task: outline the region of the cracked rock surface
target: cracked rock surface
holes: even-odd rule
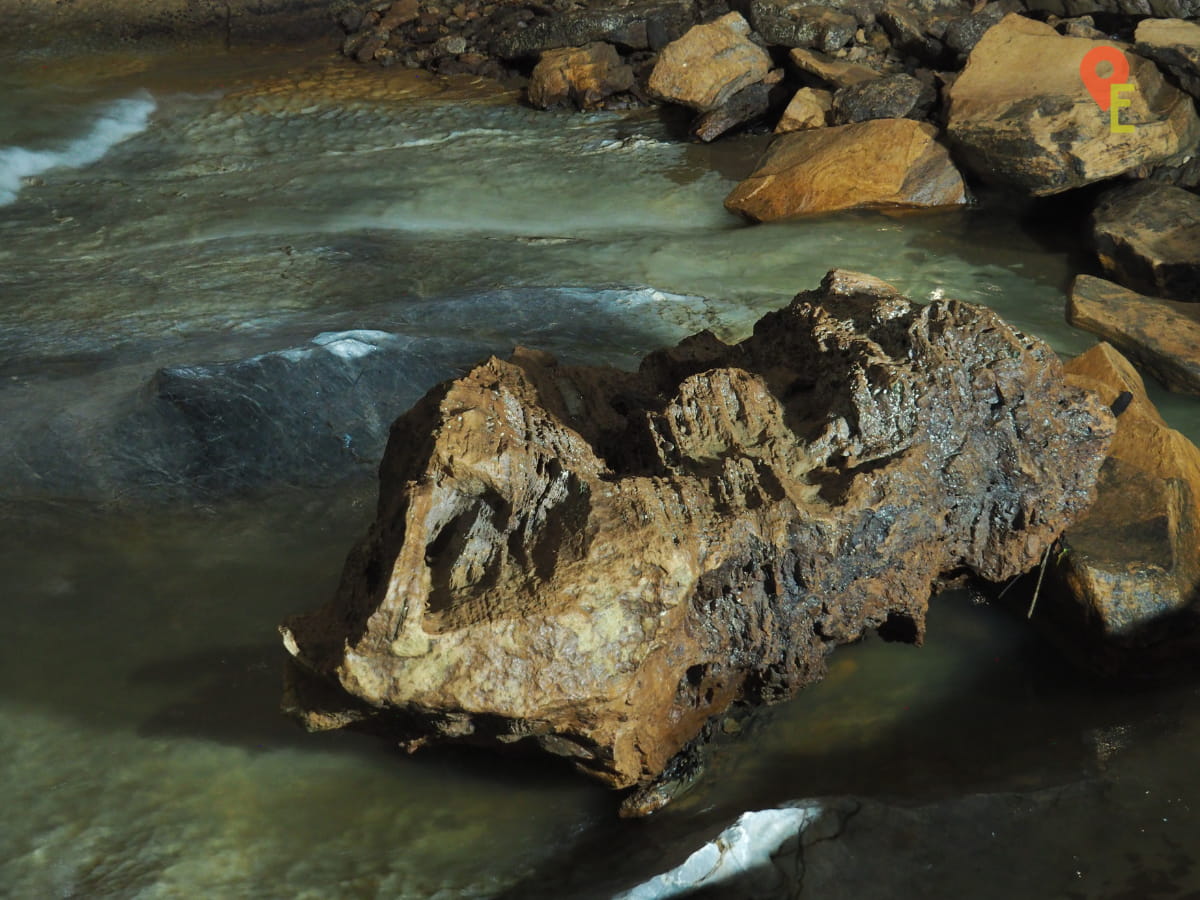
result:
[[[547,354],[519,348],[508,361],[492,357],[462,378],[437,387],[394,424],[383,463],[377,519],[348,558],[339,591],[325,608],[288,619],[281,629],[290,658],[285,708],[314,730],[370,720],[415,748],[434,739],[529,745],[572,759],[581,770],[616,788],[648,785],[732,703],[775,703],[821,677],[828,652],[874,628],[891,638],[921,642],[930,591],[948,578],[969,574],[1000,582],[1034,566],[1052,541],[1092,502],[1095,480],[1113,432],[1113,417],[1096,396],[1065,384],[1057,357],[1044,343],[1014,331],[989,309],[949,299],[919,306],[871,276],[834,270],[820,286],[760,320],[749,339],[730,346],[703,332],[645,358],[637,372],[559,365]]]

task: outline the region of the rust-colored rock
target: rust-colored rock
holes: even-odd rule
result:
[[[909,119],[877,119],[851,125],[795,131],[775,138],[756,170],[736,187],[724,201],[727,209],[757,222],[787,217],[861,207],[936,207],[966,203],[965,185],[947,152],[936,140],[936,127]]]
[[[1074,281],[1068,301],[1067,318],[1070,324],[1098,335],[1118,347],[1171,390],[1200,395],[1200,303],[1183,303],[1142,295],[1094,276],[1080,275]]]
[[[789,51],[789,57],[796,68],[823,81],[835,89],[846,87],[879,78],[881,73],[867,66],[831,58],[815,51],[799,48]]]
[[[1084,56],[1093,49],[1116,44],[1059,35],[1051,26],[1011,13],[983,34],[963,70],[948,91],[948,134],[960,151],[967,166],[982,179],[1015,186],[1032,195],[1054,194],[1144,167],[1175,164],[1194,151],[1200,130],[1191,97],[1166,82],[1154,63],[1128,52],[1130,90],[1124,96],[1132,105],[1118,109],[1120,124],[1133,126],[1133,131],[1112,133],[1109,113],[1101,109],[1088,92],[1079,74]]]
[[[891,637],[920,642],[930,590],[945,576],[974,573],[996,582],[1026,571],[1087,505],[1114,426],[1098,398],[1065,384],[1057,357],[1045,344],[1013,331],[988,309],[950,300],[919,307],[870,276],[833,271],[821,286],[759,321],[752,336],[733,347],[704,332],[646,358],[638,372],[558,365],[548,354],[518,349],[508,361],[493,358],[434,390],[395,423],[383,463],[377,519],[347,561],[340,590],[325,608],[289,619],[281,629],[290,657],[287,709],[314,729],[374,717],[414,747],[435,739],[530,743],[573,760],[581,770],[617,788],[649,783],[732,702],[774,703],[822,676],[827,652],[875,627]]]
[[[716,109],[741,90],[763,80],[772,67],[771,58],[767,51],[749,39],[750,26],[741,15],[734,11],[708,24],[694,26],[686,34],[663,49],[648,81],[648,90],[658,98],[687,106],[702,112]]]
[[[531,74],[528,92],[530,103],[541,108],[549,108],[569,103],[586,110],[599,108],[608,96],[634,87],[633,68],[623,63],[615,48],[608,43],[596,42],[583,47],[575,47],[545,51]]]
[[[1100,475],[1097,501],[1063,536],[1064,551],[1056,556],[1056,573],[1068,590],[1057,598],[1074,606],[1065,616],[1075,631],[1081,619],[1086,635],[1096,643],[1089,651],[1101,662],[1109,665],[1121,650],[1139,652],[1136,658],[1148,667],[1153,656],[1171,657],[1187,645],[1193,654],[1200,642],[1200,491],[1200,450],[1179,432],[1168,427],[1146,395],[1141,378],[1125,358],[1108,344],[1101,344],[1066,365],[1069,382],[1098,393],[1106,402],[1127,406],[1117,419],[1117,431]]]

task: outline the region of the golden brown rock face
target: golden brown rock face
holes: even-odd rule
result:
[[[615,787],[647,784],[735,699],[753,704],[782,700],[822,675],[827,652],[875,627],[891,637],[920,642],[930,591],[947,572],[1003,580],[1028,569],[1087,504],[1112,432],[1112,415],[1093,395],[1065,385],[1056,356],[1042,343],[1013,331],[989,310],[951,300],[918,307],[870,276],[834,271],[821,287],[760,320],[751,338],[730,347],[706,332],[646,358],[637,373],[559,365],[547,354],[520,349],[507,361],[493,358],[432,392],[395,423],[383,464],[377,520],[349,557],[338,594],[326,608],[289,619],[281,629],[291,660],[287,708],[311,728],[337,727],[365,717],[388,723],[414,748],[431,739],[531,742]]]
[[[580,109],[596,109],[602,105],[603,100],[614,93],[629,90],[635,82],[632,69],[623,63],[615,48],[608,43],[596,42],[583,47],[573,47],[545,51],[531,74],[528,94],[531,104],[541,108],[550,108],[570,102]]]
[[[1200,303],[1183,303],[1142,295],[1094,276],[1080,275],[1074,281],[1068,301],[1067,318],[1072,325],[1096,334],[1120,348],[1172,390],[1200,396]]]
[[[936,142],[936,127],[909,119],[877,119],[850,125],[805,130],[782,135],[774,139],[756,170],[730,193],[724,202],[727,209],[755,221],[768,221],[787,217],[863,207],[937,207],[966,203],[965,185],[944,147]]]
[[[1131,133],[1112,133],[1109,113],[1101,109],[1087,91],[1079,74],[1084,55],[1096,48],[1115,44],[1060,35],[1051,26],[1011,13],[985,33],[971,52],[967,66],[948,91],[948,133],[969,167],[979,178],[1014,185],[1033,195],[1049,195],[1122,174],[1142,166],[1159,165],[1192,152],[1200,133],[1200,125],[1190,97],[1166,82],[1154,64],[1128,52],[1130,91],[1124,95],[1133,105],[1119,110],[1120,123],[1135,126]]]
[[[1126,391],[1130,396],[1099,479],[1097,501],[1062,538],[1066,550],[1057,561],[1058,574],[1068,589],[1068,597],[1085,624],[1087,636],[1103,643],[1095,652],[1102,661],[1106,651],[1121,647],[1141,650],[1160,643],[1168,653],[1179,651],[1174,641],[1196,647],[1197,604],[1200,599],[1200,450],[1179,432],[1167,426],[1145,393],[1142,379],[1126,359],[1109,344],[1101,344],[1065,365],[1069,382],[1099,393],[1110,404]]]
[[[723,16],[708,24],[695,26],[684,35],[663,49],[648,82],[649,93],[664,100],[682,104],[702,112],[710,111],[720,106],[740,90],[763,80],[771,67],[771,58],[767,51],[749,39],[750,26],[737,12]]]

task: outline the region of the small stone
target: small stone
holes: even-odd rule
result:
[[[828,114],[832,106],[832,96],[830,92],[811,88],[800,88],[785,109],[775,130],[776,135],[804,129],[826,126]]]

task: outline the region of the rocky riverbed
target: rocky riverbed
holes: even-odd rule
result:
[[[1026,202],[993,193],[963,168],[977,202],[906,217],[866,209],[751,225],[722,207],[753,170],[768,134],[730,133],[707,146],[682,141],[679,117],[644,105],[634,110],[539,111],[521,105],[521,84],[389,69],[340,60],[318,48],[228,49],[53,58],[28,46],[5,50],[3,120],[18,123],[0,154],[4,804],[23,813],[0,840],[0,880],[16,895],[614,896],[680,863],[747,810],[784,810],[743,821],[739,834],[766,834],[753,821],[800,821],[790,810],[821,808],[807,837],[774,845],[776,863],[753,875],[759,892],[795,893],[789,879],[801,864],[823,896],[868,896],[919,869],[922,896],[1010,895],[1013,855],[1022,853],[1022,890],[1107,897],[1116,890],[1184,896],[1199,885],[1186,848],[1199,838],[1189,757],[1200,697],[1165,634],[1125,631],[1125,605],[1094,589],[1089,615],[1097,635],[1120,634],[1112,659],[1154,659],[1172,679],[1134,693],[1091,682],[1023,622],[1037,572],[1014,584],[1001,602],[988,593],[950,593],[932,601],[920,650],[870,634],[831,657],[826,681],[753,718],[720,718],[705,770],[686,773],[692,789],[646,823],[616,820],[614,799],[565,770],[498,754],[444,749],[405,756],[362,734],[305,735],[277,714],[283,656],[274,626],[286,615],[319,606],[335,593],[338,567],[371,516],[386,422],[439,381],[520,343],[553,353],[562,364],[631,367],[649,353],[709,328],[728,344],[817,282],[832,264],[874,273],[920,304],[972,301],[1069,357],[1095,341],[1063,321],[1074,276],[1100,278],[1137,268],[1085,240],[1091,196]],[[1069,376],[1098,393],[1132,451],[1111,454],[1099,486],[1122,519],[1119,541],[1100,525],[1045,555],[1034,627],[1073,616],[1071,581],[1110,585],[1102,554],[1137,570],[1144,546],[1171,552],[1155,559],[1187,598],[1186,437],[1200,437],[1196,400],[1146,382],[1107,350]],[[1130,471],[1155,505],[1120,505]],[[896,850],[903,835],[918,834],[922,851]]]

